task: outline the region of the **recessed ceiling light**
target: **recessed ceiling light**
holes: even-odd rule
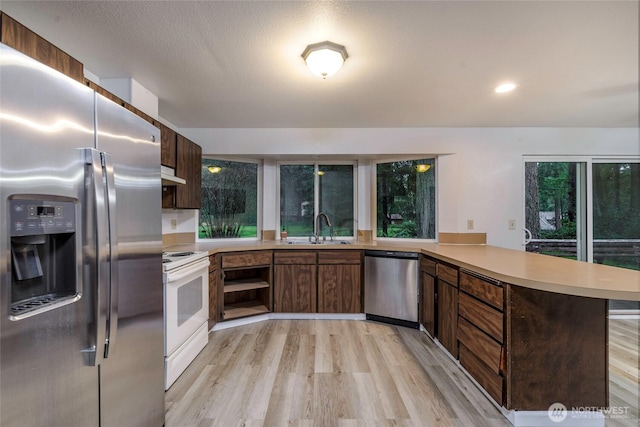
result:
[[[511,83],[506,83],[502,84],[495,88],[495,92],[498,93],[504,93],[509,92],[515,89],[516,87],[516,85],[515,84],[510,82]]]

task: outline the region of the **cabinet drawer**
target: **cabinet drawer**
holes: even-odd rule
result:
[[[463,271],[460,274],[460,289],[497,308],[503,311],[503,287],[498,283],[493,283],[471,275]]]
[[[324,250],[318,252],[318,264],[361,264],[361,252],[359,251],[348,250],[332,251],[322,251]]]
[[[430,275],[435,276],[436,274],[436,261],[435,261],[423,255],[421,256],[420,257],[420,269]]]
[[[460,345],[459,354],[459,359],[461,364],[498,404],[503,405],[503,378],[493,372],[480,360],[473,354],[473,352],[464,345]]]
[[[501,345],[493,340],[479,329],[462,317],[458,318],[458,340],[480,360],[486,364],[488,368],[496,375],[500,373],[500,365]]]
[[[293,251],[280,251],[274,252],[274,264],[316,264],[316,252],[299,251],[295,250]]]
[[[503,313],[488,305],[474,298],[463,292],[459,292],[459,315],[463,317],[492,337],[501,343],[503,342]]]
[[[454,268],[438,263],[436,266],[437,277],[458,288],[458,271]]]
[[[222,268],[234,268],[255,266],[264,265],[270,265],[272,262],[272,251],[257,251],[253,252],[244,252],[232,254],[226,254],[222,256]]]

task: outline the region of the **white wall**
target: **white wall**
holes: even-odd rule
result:
[[[349,155],[363,159],[380,156],[405,155],[439,155],[437,166],[438,180],[438,230],[442,232],[467,232],[467,219],[474,219],[474,232],[487,232],[488,244],[521,250],[523,218],[523,155],[640,156],[638,128],[381,128],[343,129],[325,128],[320,129],[179,129],[180,133],[202,146],[203,154],[252,157],[287,155]],[[266,198],[275,196],[275,173],[268,173],[264,185]],[[271,205],[265,213],[264,225],[275,224]],[[369,218],[370,212],[359,212],[360,229],[366,229],[363,223]],[[508,219],[517,219],[517,231],[508,230]],[[369,183],[360,181],[359,193],[370,190]]]

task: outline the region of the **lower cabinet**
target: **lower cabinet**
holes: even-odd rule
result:
[[[237,318],[267,313],[271,311],[272,303],[272,251],[249,251],[236,253],[223,254],[221,258],[222,283],[218,290],[218,299],[217,305],[221,310],[220,320],[229,320]]]
[[[453,357],[458,358],[458,344],[457,340],[458,318],[458,270],[452,267],[439,263],[436,265],[438,305],[437,308],[437,323],[438,327],[436,335],[441,344],[446,348]]]
[[[459,305],[458,334],[460,363],[467,371],[488,393],[499,405],[504,405],[505,348],[504,325],[504,290],[502,284],[498,281],[478,275],[472,272],[461,271],[459,279]]]
[[[220,270],[219,268],[220,260],[218,255],[211,255],[209,258],[210,262],[209,271],[209,315],[208,326],[210,330],[219,320],[218,299],[218,285],[220,281]]]
[[[317,271],[317,253],[304,251],[293,251],[278,251],[274,253],[274,312],[301,313],[315,313],[317,309],[317,283],[316,279]]]
[[[436,281],[435,277],[436,261],[433,260],[421,254],[420,261],[421,288],[420,291],[420,322],[431,337],[436,337],[437,306]]]
[[[318,251],[318,313],[362,313],[362,251],[346,251]]]

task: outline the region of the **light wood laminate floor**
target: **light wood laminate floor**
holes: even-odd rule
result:
[[[270,320],[211,333],[209,344],[166,394],[166,427],[294,426],[317,427],[342,426],[465,426],[474,427],[511,425],[456,365],[425,334],[415,330],[372,322],[347,320]],[[637,339],[637,320],[635,324],[636,347],[628,336],[633,333],[633,320],[630,325],[622,325],[611,334],[612,342],[617,335],[625,337],[616,357],[611,356],[612,378],[619,386],[611,387],[612,403],[615,395],[619,395],[618,406],[630,406],[635,398],[635,419],[607,420],[607,427],[637,425],[638,390]],[[629,354],[635,347],[635,362]]]

